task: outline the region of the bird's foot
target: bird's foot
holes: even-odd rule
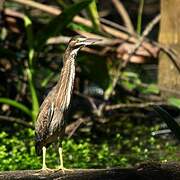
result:
[[[54,170],[46,167],[47,166],[43,166],[39,171],[40,172],[48,172],[46,173],[54,172]]]
[[[74,171],[72,169],[68,169],[62,166],[60,166],[54,171],[62,171],[65,175],[65,171]]]

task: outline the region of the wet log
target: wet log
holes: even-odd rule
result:
[[[0,174],[0,179],[6,180],[13,179],[45,179],[78,180],[120,180],[134,180],[132,179],[141,180],[161,180],[159,179],[168,180],[180,180],[180,163],[170,163],[166,164],[154,163],[145,163],[133,168],[122,168],[100,169],[74,169],[71,171],[65,171],[65,174],[61,171],[56,171],[52,172],[33,170],[8,171],[2,172]]]

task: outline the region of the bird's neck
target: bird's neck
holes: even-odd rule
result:
[[[74,83],[75,71],[75,60],[78,50],[71,50],[67,48],[67,49],[64,56],[64,61],[63,59],[64,64],[60,74],[60,78],[57,84],[57,91],[56,104],[59,109],[60,107],[60,110],[66,110],[68,107],[70,103],[71,96]]]

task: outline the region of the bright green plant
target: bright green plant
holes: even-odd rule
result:
[[[98,13],[96,4],[96,0],[94,0],[89,4],[88,8],[88,12],[91,20],[93,24],[93,26],[96,30],[97,31],[101,30],[100,29],[100,19]]]
[[[144,0],[140,0],[139,8],[137,22],[137,32],[140,36],[141,33],[142,27],[142,19],[143,15],[142,17],[144,5]]]

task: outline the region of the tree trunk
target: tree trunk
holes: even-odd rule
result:
[[[161,18],[160,29],[159,42],[170,47],[175,49],[180,57],[180,1],[178,0],[161,0]],[[165,54],[165,53],[161,52],[160,55],[159,68],[159,72],[158,79],[159,87],[165,88],[165,89],[169,90],[169,94],[168,91],[164,92],[162,90],[162,96],[166,98],[173,95],[177,97],[178,97],[178,92],[176,95],[176,92],[172,93],[174,91],[180,92],[180,73],[178,69],[174,64],[170,58],[170,57]],[[180,59],[177,59],[178,65],[180,60]]]

